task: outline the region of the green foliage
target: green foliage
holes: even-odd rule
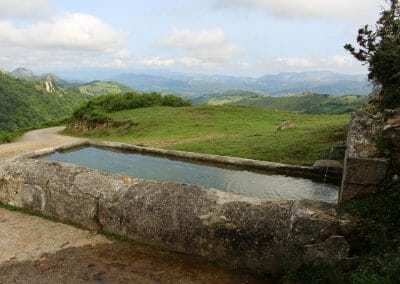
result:
[[[67,116],[71,114],[73,109],[85,100],[86,96],[81,94],[79,91],[73,89],[69,90],[58,90],[58,93],[50,93],[46,92],[40,83],[23,80],[14,78],[5,74],[0,74],[0,126],[2,142],[11,140],[5,136],[4,132],[12,132],[21,128],[30,127],[51,120],[56,120]]]
[[[1,129],[0,131],[0,144],[5,143],[11,142],[13,138],[11,134],[3,131]]]
[[[376,25],[375,30],[370,29],[368,25],[358,30],[357,42],[359,46],[358,50],[350,44],[346,44],[345,47],[355,58],[364,63],[368,64],[369,70],[369,79],[374,83],[376,87],[380,89],[378,103],[385,107],[390,107],[400,105],[400,8],[398,0],[390,0],[391,5],[390,9],[382,11],[381,16]]]
[[[105,113],[99,110],[97,110],[95,109],[86,116],[86,120],[92,123],[105,123],[109,121],[110,120],[109,116]]]
[[[180,97],[179,97],[172,95],[166,95],[161,98],[161,104],[162,106],[179,107],[185,106],[189,106],[192,104],[188,101],[184,100]]]
[[[108,114],[114,126],[104,129],[92,129],[84,134],[78,133],[73,134],[97,139],[145,145],[147,146],[195,152],[224,155],[294,164],[311,165],[315,160],[327,158],[333,144],[342,143],[345,139],[349,119],[349,115],[309,115],[234,106],[210,106],[202,105],[176,108],[161,106],[120,111]],[[287,120],[296,124],[296,128],[283,131],[277,131],[278,126]]]
[[[133,90],[127,86],[124,85],[116,82],[106,81],[94,81],[90,83],[80,86],[79,89],[83,94],[86,94],[90,96],[96,96],[108,94],[118,94],[130,92]]]
[[[272,109],[299,112],[311,114],[345,114],[360,110],[367,102],[367,97],[363,96],[340,96],[342,97],[328,95],[316,94],[303,94],[305,95],[300,95],[281,97],[263,97],[247,98],[231,104],[233,105]]]
[[[144,108],[154,106],[165,106],[178,107],[191,105],[189,104],[191,103],[179,97],[172,95],[167,95],[163,96],[156,93],[142,93],[130,92],[123,94],[116,94],[104,95],[94,98],[75,110],[72,117],[73,120],[87,120],[90,122],[104,122],[109,120],[108,114],[119,111],[130,109]]]

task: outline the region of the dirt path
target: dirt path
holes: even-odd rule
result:
[[[143,245],[137,245],[125,242],[110,240],[93,232],[82,230],[63,224],[52,222],[41,218],[0,209],[0,283],[266,283],[263,279],[246,273],[224,269],[193,257],[174,253],[163,252]]]
[[[0,160],[10,158],[17,155],[32,151],[50,147],[53,147],[67,143],[81,140],[80,139],[56,134],[65,128],[63,127],[53,127],[51,128],[41,129],[32,131],[25,134],[18,140],[16,142],[7,144],[0,144]]]
[[[10,211],[0,208],[0,284],[5,283],[266,283],[265,279],[243,272],[229,270],[189,256],[180,254],[163,252],[146,246],[108,239],[101,235],[63,224],[49,221],[41,218]],[[56,134],[63,128],[57,127],[32,131],[24,135],[19,141],[10,144],[0,145],[0,159],[9,158],[23,153],[79,140],[79,139],[63,136]]]

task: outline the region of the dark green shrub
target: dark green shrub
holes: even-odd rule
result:
[[[95,98],[85,103],[75,110],[72,115],[72,120],[87,120],[90,122],[96,122],[103,123],[109,120],[107,113],[110,113],[130,109],[142,108],[156,106],[164,106],[179,107],[192,105],[189,101],[185,100],[180,97],[172,95],[168,95],[162,96],[161,94],[153,93],[139,93],[131,92],[125,94],[103,95]]]
[[[161,105],[164,106],[179,107],[186,106],[190,106],[191,104],[191,102],[187,100],[184,100],[183,98],[172,95],[166,95],[162,97],[162,100]]]

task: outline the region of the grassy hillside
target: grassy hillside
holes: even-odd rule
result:
[[[97,96],[107,94],[117,94],[124,93],[132,91],[132,89],[127,86],[124,85],[116,82],[108,81],[92,81],[94,82],[80,86],[79,89],[82,93],[91,96]]]
[[[158,106],[110,113],[108,117],[117,122],[123,122],[121,127],[91,130],[85,133],[71,133],[77,135],[104,140],[115,141],[179,150],[241,157],[294,164],[310,165],[317,159],[326,158],[332,145],[344,140],[349,119],[348,115],[309,115],[233,106],[194,106],[175,108]],[[277,131],[278,126],[287,120],[296,124],[296,128],[281,131]]]
[[[131,92],[123,94],[112,94],[99,96],[80,106],[79,108],[75,109],[71,117],[72,121],[86,121],[90,124],[103,123],[110,121],[109,113],[118,111],[127,110],[157,106],[162,106],[179,107],[191,105],[190,101],[186,101],[180,97],[172,95],[166,95],[162,96],[161,94],[153,93],[144,93]]]
[[[220,93],[218,93],[208,94],[196,97],[195,98],[191,100],[194,104],[199,104],[220,105],[229,104],[237,102],[247,98],[257,98],[262,97],[262,94],[253,91],[243,90],[230,90]]]
[[[342,97],[328,95],[310,94],[308,95],[303,95],[280,97],[268,97],[246,98],[237,102],[232,103],[233,105],[242,106],[246,106],[260,108],[276,109],[279,110],[301,112],[311,114],[341,114],[350,113],[359,110],[362,106],[367,105],[368,97],[362,96],[340,96]]]
[[[56,120],[71,115],[72,111],[88,97],[82,94],[77,90],[71,89],[70,90],[58,89],[52,93],[46,92],[43,82],[33,82],[14,78],[5,74],[0,74],[0,129],[1,133],[14,131],[20,128],[28,127],[51,120]]]

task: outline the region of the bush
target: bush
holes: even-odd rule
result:
[[[6,143],[11,142],[12,139],[11,138],[10,134],[2,131],[0,129],[0,144],[2,143]]]
[[[162,100],[161,105],[164,106],[178,107],[189,106],[191,105],[191,102],[187,100],[184,100],[183,98],[172,95],[166,95],[162,97]]]

